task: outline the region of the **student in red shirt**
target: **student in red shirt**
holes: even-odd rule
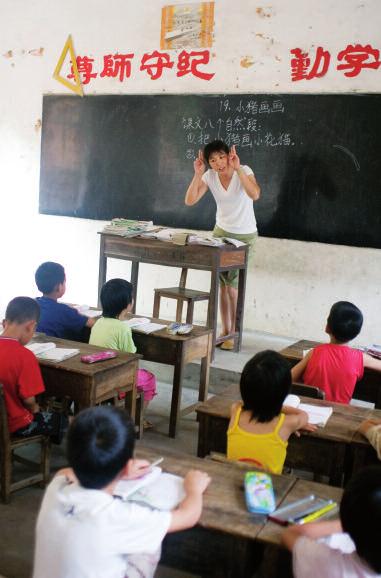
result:
[[[59,443],[67,426],[67,417],[62,414],[55,412],[41,411],[35,396],[41,393],[45,390],[38,362],[34,354],[24,346],[30,341],[34,333],[39,317],[39,305],[35,300],[28,297],[15,297],[8,305],[3,323],[4,330],[0,338],[0,383],[2,383],[10,433],[21,436],[28,436],[40,434],[45,434],[50,436],[54,442]]]
[[[352,397],[356,382],[363,377],[364,366],[381,372],[381,361],[376,359],[361,351],[348,346],[348,342],[355,338],[360,333],[363,322],[363,317],[361,312],[353,303],[341,301],[334,304],[330,311],[325,330],[330,338],[330,343],[317,346],[312,350],[297,364],[292,369],[292,381],[296,382],[301,380],[306,384],[317,387],[324,391],[326,400],[348,404]]]

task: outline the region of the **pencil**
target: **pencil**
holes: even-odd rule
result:
[[[314,512],[301,519],[301,520],[296,523],[301,524],[303,524],[311,522],[321,517],[328,512],[333,509],[337,506],[336,502],[332,502]]]

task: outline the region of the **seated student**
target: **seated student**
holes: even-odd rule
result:
[[[305,384],[317,387],[324,391],[326,400],[348,404],[351,400],[356,383],[363,375],[364,367],[370,368],[381,371],[381,361],[375,359],[359,350],[350,347],[346,344],[360,333],[363,321],[362,313],[355,305],[349,302],[341,301],[333,305],[329,314],[325,330],[330,338],[330,343],[319,345],[311,351],[297,364],[291,370],[293,383],[302,379]]]
[[[373,466],[359,471],[350,481],[344,491],[340,507],[340,521],[330,521],[291,526],[283,532],[283,542],[293,555],[293,570],[295,578],[312,578],[319,577],[339,578],[343,577],[362,578],[381,576],[381,466]],[[340,548],[341,536],[334,536],[336,544],[331,547],[320,539],[343,531],[348,533],[354,544],[346,544],[344,551]]]
[[[62,265],[52,262],[45,262],[40,265],[36,271],[35,276],[36,284],[39,290],[43,295],[37,298],[40,308],[41,313],[39,322],[37,326],[37,331],[60,338],[76,340],[77,341],[88,341],[85,328],[91,328],[95,322],[95,318],[89,318],[79,313],[76,309],[58,301],[64,294],[66,290],[66,282],[65,271]]]
[[[371,419],[363,421],[360,425],[359,430],[369,441],[376,451],[379,459],[381,460],[381,419]]]
[[[281,474],[286,455],[288,440],[291,434],[301,429],[313,431],[315,427],[308,424],[308,415],[304,412],[294,408],[283,406],[284,401],[291,388],[291,375],[288,362],[279,354],[273,351],[267,350],[255,355],[245,366],[241,374],[240,387],[242,402],[234,403],[231,409],[231,417],[227,434],[227,458],[238,460],[252,461],[258,466],[277,474]]]
[[[100,406],[81,411],[69,427],[67,446],[67,455],[70,468],[59,471],[46,490],[37,521],[35,557],[33,578],[51,578],[54,567],[54,578],[113,578],[118,577],[139,578],[151,578],[154,574],[160,555],[161,542],[166,534],[192,527],[199,519],[202,509],[202,495],[211,480],[207,474],[199,471],[189,471],[184,480],[185,498],[174,511],[160,511],[114,497],[113,493],[116,483],[121,479],[132,479],[140,477],[149,471],[150,466],[148,461],[133,459],[134,441],[134,426],[124,411],[108,406]]]
[[[127,280],[117,278],[108,281],[103,285],[100,296],[101,305],[103,310],[102,315],[92,328],[89,342],[90,344],[131,353],[136,353],[136,348],[132,338],[132,334],[130,326],[123,322],[133,307],[132,286]],[[145,408],[152,399],[156,393],[156,380],[153,374],[145,370],[139,369],[137,379],[137,389],[144,392],[144,402]],[[144,427],[152,427],[151,423],[145,420]]]
[[[16,297],[8,304],[3,324],[4,330],[0,337],[0,382],[3,386],[5,406],[7,411],[8,423],[10,433],[23,437],[41,434],[49,435],[55,443],[60,443],[64,432],[67,427],[67,417],[62,414],[55,412],[40,411],[39,405],[36,401],[35,396],[45,391],[40,369],[37,359],[31,351],[24,347],[32,339],[39,317],[39,305],[35,300],[28,297]]]

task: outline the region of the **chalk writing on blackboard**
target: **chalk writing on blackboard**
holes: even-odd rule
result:
[[[285,107],[281,99],[268,100],[250,99],[241,99],[238,104],[234,103],[228,98],[223,98],[216,102],[217,117],[202,116],[186,117],[181,117],[181,126],[184,135],[185,153],[185,159],[195,159],[198,153],[198,149],[203,147],[213,139],[221,139],[229,146],[237,146],[243,148],[264,147],[268,148],[289,147],[295,144],[291,133],[287,130],[280,130],[276,132],[267,126],[267,119],[274,115],[284,115]]]

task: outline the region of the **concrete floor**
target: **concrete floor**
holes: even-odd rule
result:
[[[43,494],[43,490],[36,486],[13,493],[10,505],[0,504],[0,578],[30,578],[33,564],[34,530],[35,521]],[[153,369],[158,379],[158,394],[150,405],[147,416],[154,425],[153,429],[145,432],[143,440],[137,443],[137,448],[141,444],[157,448],[159,457],[161,448],[168,448],[196,455],[198,427],[195,412],[181,419],[176,439],[168,439],[168,420],[171,394],[172,368],[148,363],[144,365]],[[278,350],[297,340],[292,338],[282,338],[262,333],[254,333],[244,335],[244,345],[240,354],[218,350],[212,367],[210,393],[217,393],[227,385],[239,381],[239,374],[247,360],[256,352],[268,348]],[[195,365],[188,368],[184,377],[183,406],[197,401],[197,383],[199,368]],[[63,447],[53,446],[52,459],[52,473],[65,466],[66,462]],[[159,567],[156,578],[191,578],[190,574]]]

